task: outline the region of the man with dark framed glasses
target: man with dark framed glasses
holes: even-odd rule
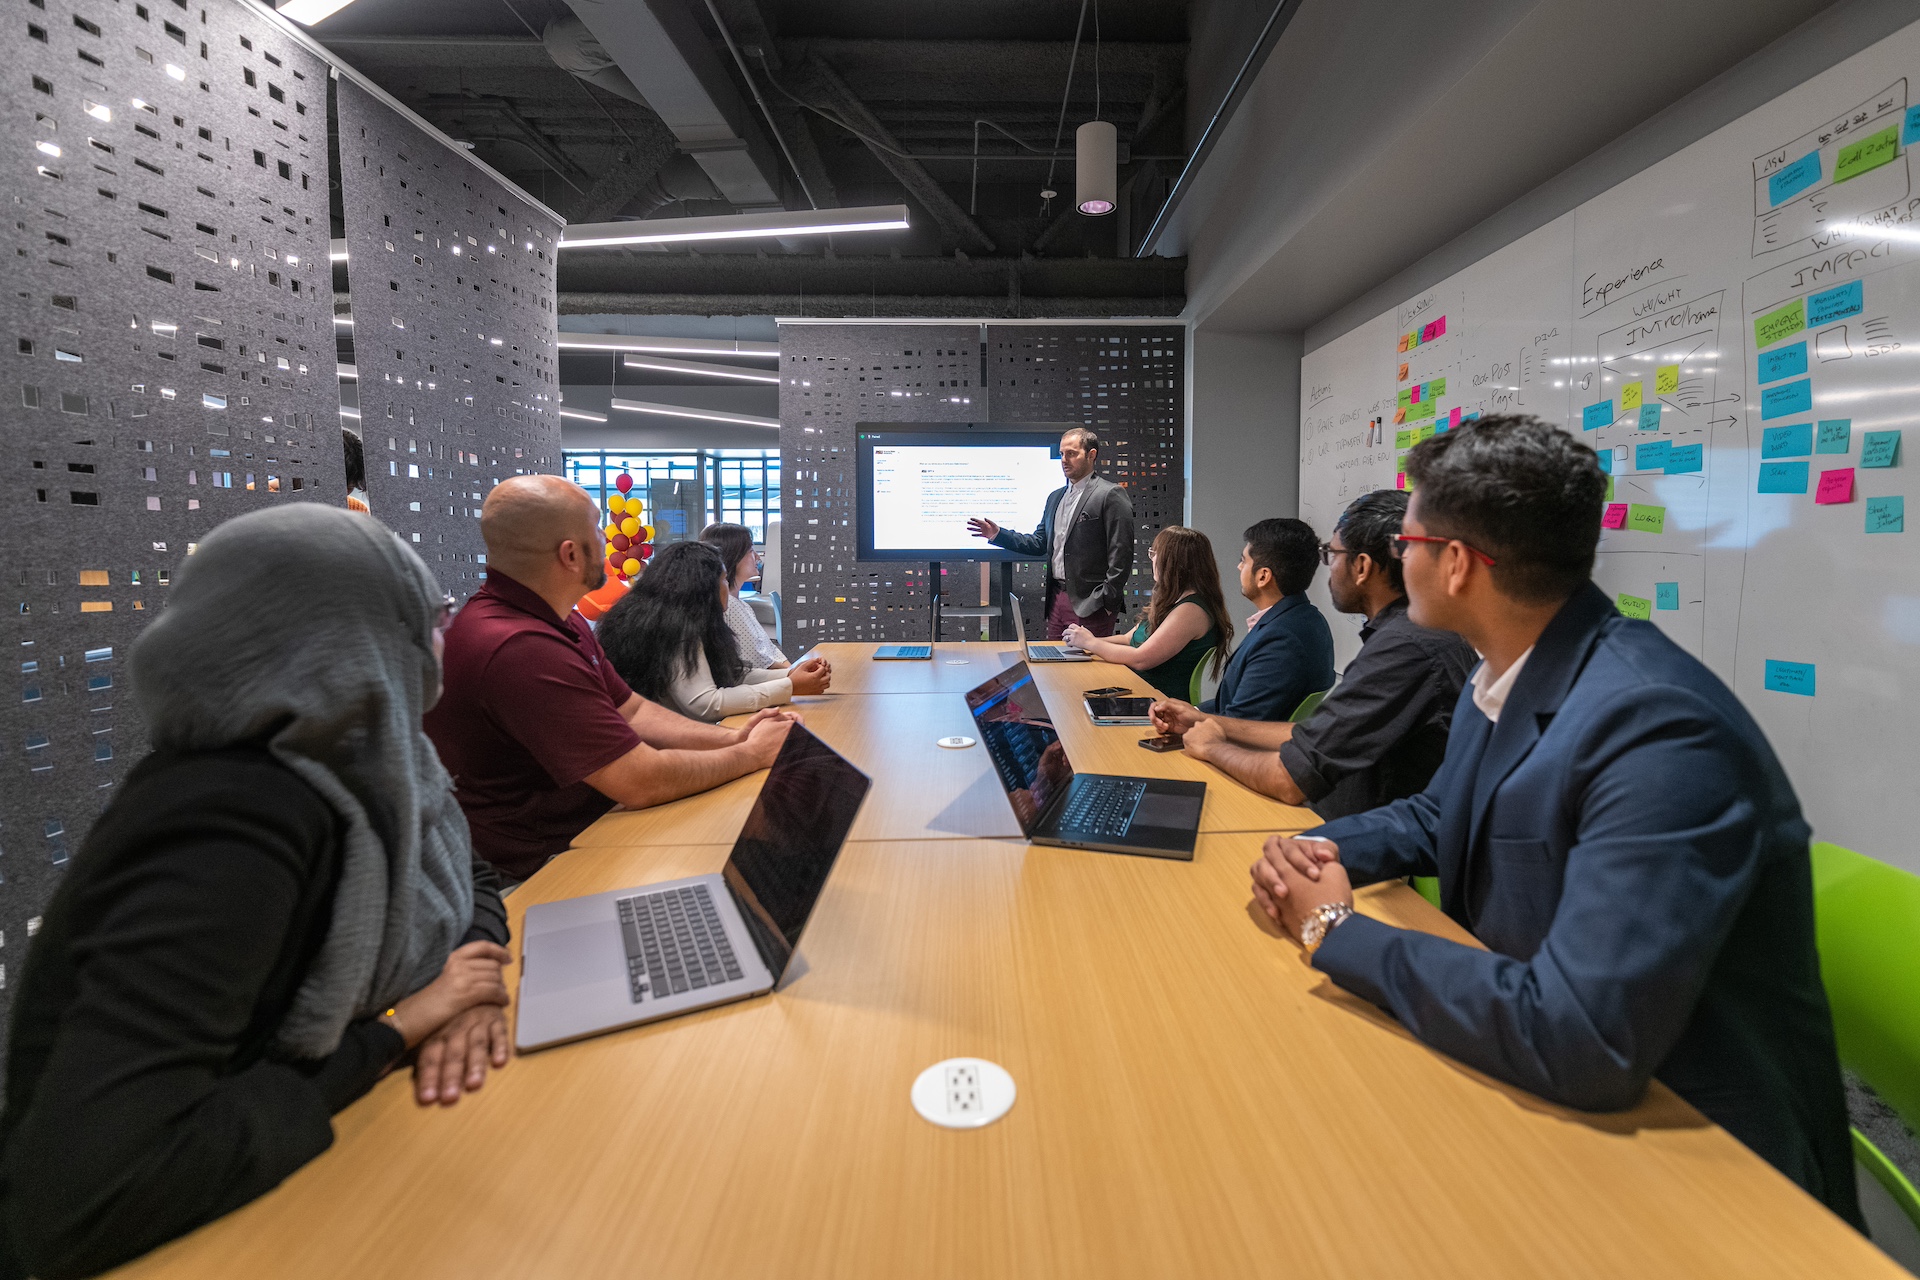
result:
[[[1397,543],[1414,622],[1458,632],[1484,656],[1458,701],[1443,766],[1423,793],[1268,844],[1252,871],[1255,900],[1340,985],[1390,1010],[1417,1038],[1473,1067],[1561,1104],[1600,1112],[1632,1106],[1656,1077],[1849,1221],[1860,1226],[1841,1075],[1815,947],[1808,828],[1788,780],[1758,726],[1722,681],[1650,623],[1623,618],[1591,579],[1606,480],[1592,451],[1558,428],[1529,417],[1493,417],[1421,442],[1406,461],[1415,490]],[[1485,945],[1484,950],[1355,915],[1351,886],[1409,875],[1438,875],[1443,909]]]
[[[1458,635],[1419,626],[1410,620],[1395,544],[1409,496],[1393,489],[1362,494],[1343,512],[1329,541],[1319,545],[1320,562],[1329,568],[1328,589],[1335,609],[1364,617],[1361,649],[1315,712],[1303,722],[1270,722],[1210,715],[1177,700],[1157,701],[1151,713],[1159,731],[1183,736],[1185,754],[1207,762],[1252,788],[1289,804],[1308,804],[1325,820],[1359,812],[1423,790],[1442,761],[1455,702],[1478,656]]]

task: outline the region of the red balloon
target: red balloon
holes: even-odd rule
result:
[[[630,539],[623,533],[613,535],[611,541],[614,547],[620,551],[626,551],[630,544]]]
[[[638,556],[643,561],[650,559],[654,551],[653,543],[642,544],[638,548]]]
[[[615,485],[622,494],[628,493],[632,488],[634,481],[631,475],[623,472],[616,478]]]

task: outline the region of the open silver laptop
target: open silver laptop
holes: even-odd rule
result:
[[[722,872],[531,906],[525,912],[516,1044],[523,1052],[770,992],[785,972],[871,782],[867,777],[797,723],[792,727]]]
[[[1030,662],[1085,662],[1094,660],[1091,655],[1066,645],[1056,645],[1049,643],[1030,643],[1026,635],[1019,597],[1009,593],[1009,601],[1016,637],[1021,645],[1025,659]]]
[[[894,644],[878,646],[872,656],[876,660],[930,660],[939,641],[941,620],[941,598],[936,592],[931,600],[931,624],[930,639],[927,644]]]

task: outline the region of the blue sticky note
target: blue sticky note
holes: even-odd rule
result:
[[[1859,465],[1863,468],[1885,468],[1895,465],[1901,434],[1899,430],[1879,432],[1868,432],[1863,435],[1863,443]]]
[[[1768,180],[1769,201],[1771,206],[1777,206],[1818,182],[1821,175],[1820,153],[1816,149],[1773,173]]]
[[[1761,458],[1771,459],[1808,456],[1813,451],[1813,426],[1810,422],[1764,429],[1763,434]]]
[[[1812,404],[1810,379],[1804,378],[1798,381],[1779,385],[1765,389],[1761,394],[1761,416],[1763,421],[1810,411]]]
[[[1638,429],[1643,431],[1659,429],[1663,406],[1661,402],[1656,401],[1651,403],[1644,403],[1639,411]]]
[[[1920,141],[1920,104],[1910,108],[1905,116],[1902,140],[1902,145],[1911,145]]]
[[[1679,609],[1679,584],[1675,582],[1660,582],[1655,584],[1656,590],[1656,609],[1670,611]]]
[[[1590,431],[1610,426],[1615,418],[1613,399],[1607,399],[1584,408],[1582,412],[1583,430]]]
[[[1613,472],[1613,463],[1614,457],[1613,450],[1609,448],[1601,448],[1596,453],[1597,461],[1601,470],[1610,476]]]
[[[1808,368],[1807,345],[1804,340],[1787,346],[1775,348],[1760,354],[1757,360],[1758,380],[1763,383],[1805,374]]]
[[[1821,420],[1818,424],[1816,452],[1822,454],[1847,454],[1850,450],[1851,419],[1839,420]]]
[[[1806,461],[1762,463],[1759,469],[1757,492],[1764,494],[1804,494],[1808,492],[1809,474],[1809,465]]]
[[[1884,533],[1904,533],[1904,496],[1890,496],[1866,499],[1865,532],[1869,534]]]
[[[1665,440],[1659,440],[1636,445],[1634,453],[1634,470],[1648,470],[1663,469],[1666,465],[1668,456],[1672,449],[1672,442]]]
[[[1815,695],[1816,671],[1814,664],[1772,660],[1765,660],[1765,674],[1764,683],[1767,690],[1811,697]]]
[[[1684,445],[1674,445],[1667,455],[1664,467],[1665,474],[1674,475],[1700,472],[1703,468],[1703,445],[1699,443]]]
[[[1809,327],[1814,327],[1859,314],[1864,310],[1862,281],[1853,281],[1809,296],[1806,301],[1806,322]]]

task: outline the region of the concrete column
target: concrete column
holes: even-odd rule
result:
[[[1186,522],[1209,536],[1219,560],[1229,611],[1239,616],[1236,563],[1242,546],[1241,531],[1261,518],[1298,515],[1301,334],[1236,333],[1189,329],[1189,436]]]

